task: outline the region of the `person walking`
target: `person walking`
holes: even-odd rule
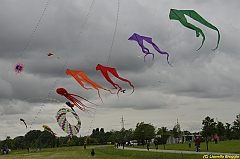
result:
[[[197,137],[195,141],[196,148],[196,152],[199,152],[200,148],[200,142],[201,142],[199,137]]]

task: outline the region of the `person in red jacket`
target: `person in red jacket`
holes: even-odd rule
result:
[[[200,141],[201,142],[199,137],[198,136],[195,140],[196,150],[196,152],[199,152],[200,145]]]

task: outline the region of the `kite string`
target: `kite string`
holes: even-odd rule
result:
[[[117,29],[119,16],[120,4],[120,0],[118,0],[118,1],[117,16],[115,26],[113,37],[111,45],[110,52],[108,58],[107,65],[107,67],[110,60],[110,58],[112,51],[115,38]],[[97,105],[93,116],[91,122],[88,132],[88,134],[90,134],[90,132],[92,128],[93,121],[94,121],[97,110]],[[88,138],[90,135],[88,135],[85,140],[84,143],[87,143]]]
[[[23,55],[23,54],[27,48],[32,38],[36,32],[38,28],[38,26],[39,26],[42,19],[45,13],[50,2],[50,0],[48,0],[45,5],[45,7],[39,20],[35,28],[29,38],[27,43],[22,51],[20,56],[19,57],[19,61],[20,59]]]
[[[84,29],[86,23],[90,15],[90,13],[94,4],[94,1],[96,0],[92,0],[92,2],[86,17],[83,24],[82,25],[80,30],[76,39],[69,55],[65,61],[65,62],[55,82],[54,83],[52,88],[49,92],[47,96],[47,98],[49,98],[51,94],[53,91],[53,90],[58,82],[58,80],[59,80],[62,73],[64,69],[65,69],[69,59],[73,53],[74,50],[77,42],[78,41],[83,29]],[[42,105],[43,107],[46,102],[46,100],[45,100]],[[41,110],[40,108],[39,112],[40,114]]]
[[[119,17],[118,19],[119,15],[120,5],[120,0],[118,0],[118,4],[117,15],[116,22],[115,26],[114,33],[111,45],[110,52],[108,57],[107,66],[108,66],[110,59],[110,58],[112,51],[115,38],[118,24],[118,21]]]
[[[92,118],[89,129],[88,128],[88,133],[86,134],[90,134],[93,124],[93,122],[95,118],[97,110],[98,102],[101,100],[99,99],[97,103],[96,108],[92,117]],[[87,143],[87,141],[90,135],[87,135],[85,140],[84,143]]]
[[[25,100],[26,102],[34,99],[45,99],[46,102],[48,100],[52,101],[56,101],[58,103],[64,103],[58,100],[53,98],[39,97],[32,97],[30,98],[29,98]],[[41,106],[39,110],[33,120],[33,121],[28,128],[30,130],[31,130],[32,126],[35,122],[38,117],[38,116],[44,105],[41,105]]]

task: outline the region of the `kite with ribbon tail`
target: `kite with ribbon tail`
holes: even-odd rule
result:
[[[171,9],[169,15],[170,20],[177,20],[184,26],[188,28],[196,31],[196,37],[199,37],[201,35],[203,37],[201,46],[196,50],[198,50],[202,47],[205,40],[205,36],[202,30],[199,28],[190,23],[188,23],[186,18],[185,15],[186,15],[197,21],[205,26],[217,31],[218,33],[218,39],[216,48],[212,50],[216,50],[218,47],[220,40],[220,33],[218,29],[213,25],[211,24],[202,17],[196,12],[193,10],[183,10]]]
[[[52,135],[55,135],[53,136],[58,135],[56,133],[52,131],[50,127],[44,124],[44,125],[41,126],[45,129],[43,130],[45,130],[52,133]]]
[[[90,111],[85,108],[89,108],[94,109],[94,108],[89,107],[85,105],[79,100],[76,98],[74,97],[78,97],[88,102],[97,106],[97,105],[80,96],[75,94],[68,93],[66,89],[62,88],[58,88],[56,91],[58,94],[64,96],[69,100],[74,103],[74,105],[78,107],[80,110],[85,111]]]
[[[143,42],[145,41],[151,44],[155,50],[161,54],[163,54],[167,55],[167,61],[170,66],[172,65],[169,62],[169,54],[167,52],[161,51],[155,43],[153,43],[152,38],[148,37],[142,36],[136,33],[135,33],[127,40],[130,40],[138,42],[139,46],[142,48],[142,52],[146,55],[144,55],[144,60],[145,62],[145,57],[150,54],[152,55],[152,61],[154,58],[154,54],[149,51],[149,49],[144,46]]]
[[[117,88],[118,90],[117,95],[122,89],[122,87],[118,84],[113,82],[110,78],[108,74],[108,72],[109,72],[115,76],[117,78],[125,82],[128,82],[129,84],[133,89],[132,93],[131,94],[134,92],[134,87],[130,81],[126,79],[119,76],[115,68],[107,67],[108,66],[103,66],[100,64],[99,63],[96,67],[96,70],[100,70],[102,74],[108,82],[112,84],[116,90]]]
[[[83,82],[84,82],[90,85],[95,89],[98,91],[98,95],[102,102],[103,103],[102,99],[100,95],[100,90],[98,89],[102,89],[108,91],[112,94],[115,94],[112,91],[105,88],[91,80],[83,71],[77,70],[73,70],[67,69],[66,72],[66,74],[71,76],[75,78],[75,79],[84,89],[88,90],[92,90],[92,88],[87,88],[85,87]]]

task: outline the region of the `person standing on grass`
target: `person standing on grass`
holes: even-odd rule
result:
[[[86,150],[86,141],[84,144],[84,150]]]
[[[195,141],[196,148],[196,152],[199,152],[200,145],[200,141],[201,142],[199,137],[197,137]]]
[[[158,149],[158,140],[155,140],[154,142],[156,150]]]
[[[190,149],[191,147],[191,140],[188,140],[188,145]]]
[[[96,155],[95,154],[94,148],[93,150],[92,148],[91,155],[92,156]]]
[[[147,141],[147,149],[149,152],[149,148],[150,144],[149,141]]]

